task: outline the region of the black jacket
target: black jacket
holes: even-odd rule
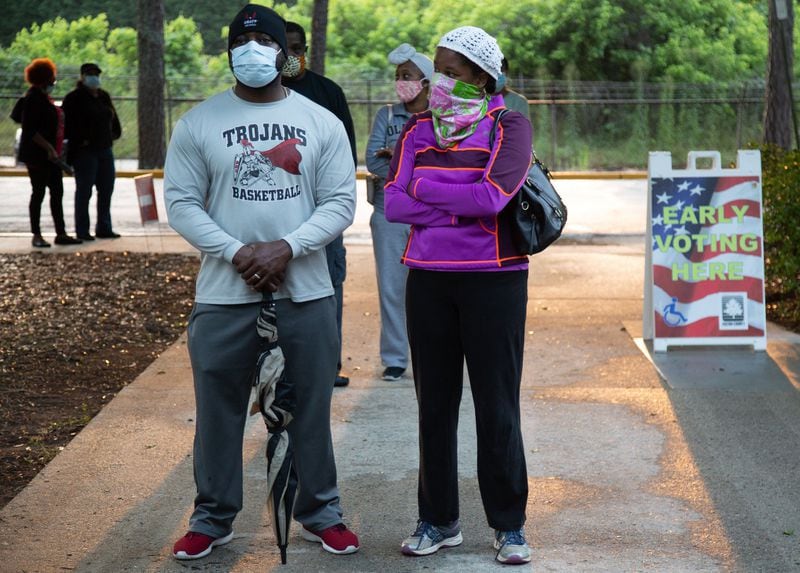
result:
[[[108,92],[98,88],[96,97],[79,81],[77,87],[64,98],[62,108],[65,114],[65,137],[69,140],[68,151],[68,163],[75,152],[82,149],[100,150],[110,148],[113,141],[119,138],[121,134],[121,126],[115,109]]]
[[[354,162],[357,166],[356,140],[354,126],[345,95],[341,87],[332,80],[307,69],[300,79],[281,78],[282,85],[297,92],[332,112],[344,125],[350,144]]]
[[[20,161],[28,165],[40,165],[48,163],[48,152],[32,140],[37,132],[55,148],[58,125],[58,111],[48,95],[39,89],[33,87],[28,90],[24,98],[24,105],[22,113],[22,131],[20,141]]]

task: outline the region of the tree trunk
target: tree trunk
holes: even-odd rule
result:
[[[328,11],[328,0],[314,0],[311,31],[311,50],[310,69],[324,76],[325,66]]]
[[[778,19],[775,6],[775,0],[768,0],[769,8],[769,48],[764,125],[764,143],[773,144],[789,150],[792,146],[794,126],[792,92],[791,87],[793,64],[793,29],[794,15],[793,0],[778,0],[786,3],[788,17],[782,21]]]
[[[166,150],[165,134],[164,91],[165,82],[164,61],[164,23],[165,13],[163,0],[138,0],[138,30],[137,34],[138,46],[138,147],[139,169],[163,168]]]

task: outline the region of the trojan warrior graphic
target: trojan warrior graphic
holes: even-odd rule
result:
[[[296,146],[302,140],[294,138],[282,142],[271,149],[266,151],[257,151],[249,140],[245,139],[241,140],[242,152],[235,157],[234,164],[234,179],[240,186],[249,187],[260,181],[264,182],[271,186],[275,186],[276,182],[272,179],[272,174],[277,167],[295,175],[300,175],[299,167],[302,157]]]

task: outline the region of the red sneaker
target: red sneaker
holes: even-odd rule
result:
[[[341,523],[322,530],[313,532],[303,526],[300,533],[305,540],[321,543],[324,549],[329,552],[335,554],[349,554],[358,551],[359,547],[358,537],[352,532],[342,523]]]
[[[210,554],[214,547],[229,543],[233,538],[233,531],[224,537],[216,538],[201,533],[189,531],[173,545],[173,555],[176,559],[183,560],[189,560],[202,558]]]

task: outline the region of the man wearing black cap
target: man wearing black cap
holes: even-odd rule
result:
[[[254,367],[261,346],[256,326],[263,291],[271,291],[276,301],[281,347],[286,358],[286,376],[295,385],[297,404],[289,430],[300,484],[293,515],[302,525],[302,537],[322,544],[329,553],[344,554],[359,550],[358,537],[343,524],[330,429],[330,405],[338,353],[335,300],[323,247],[352,223],[355,210],[355,172],[344,127],[332,113],[282,86],[279,72],[286,59],[285,21],[272,9],[250,4],[239,12],[229,27],[229,61],[237,83],[234,88],[213,96],[184,115],[175,127],[166,157],[164,191],[170,225],[202,252],[194,307],[189,323],[189,351],[193,369],[197,413],[193,462],[197,493],[188,533],[175,544],[172,552],[177,559],[199,559],[233,538],[232,524],[242,505],[242,442]]]
[[[118,234],[113,231],[110,212],[110,203],[114,188],[115,172],[112,143],[121,136],[121,125],[109,94],[100,88],[100,67],[94,63],[84,63],[80,69],[80,78],[75,89],[66,96],[62,105],[65,115],[65,137],[68,141],[67,162],[73,166],[76,183],[75,206],[76,236],[85,241],[95,240],[90,231],[89,205],[93,187],[97,187],[97,218],[95,226],[95,235],[100,238],[119,238]]]

